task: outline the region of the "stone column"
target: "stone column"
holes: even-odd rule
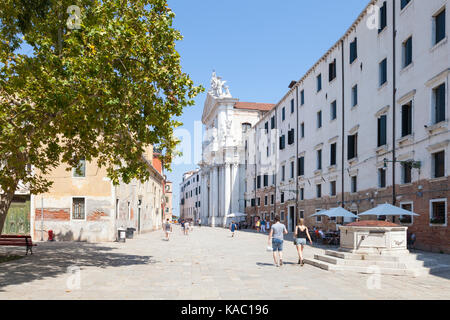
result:
[[[219,201],[219,192],[218,185],[219,181],[218,177],[219,171],[218,165],[213,168],[213,177],[211,189],[212,191],[212,196],[211,200],[213,209],[212,212],[212,226],[216,226],[216,218],[218,215],[219,205],[218,207]]]
[[[232,184],[231,177],[231,165],[225,162],[224,167],[224,182],[223,186],[224,190],[224,194],[223,217],[222,221],[224,226],[226,224],[227,216],[230,212],[231,208],[231,182]]]
[[[224,165],[219,166],[218,177],[218,187],[219,191],[218,193],[219,197],[218,206],[218,212],[217,217],[221,217],[217,220],[218,225],[222,225],[223,215],[224,217],[225,199],[225,190],[224,186],[225,182],[225,174]]]
[[[239,170],[239,164],[236,163],[232,165],[232,174],[231,183],[232,197],[231,202],[232,212],[237,213],[235,212],[240,212],[240,202],[241,204],[243,197],[244,199],[244,194],[242,194],[242,198],[240,192]]]
[[[215,196],[213,192],[215,178],[214,180],[214,168],[209,168],[209,183],[210,181],[209,190],[209,195],[208,208],[209,206],[208,215],[208,223],[211,227],[214,219],[214,217],[213,219],[214,213],[214,198]]]

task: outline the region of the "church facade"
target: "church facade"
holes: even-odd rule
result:
[[[264,103],[242,102],[232,96],[224,81],[213,72],[211,83],[204,106],[202,117],[202,122],[206,130],[202,148],[201,175],[201,201],[202,205],[201,216],[202,224],[213,226],[225,226],[231,214],[245,213],[245,202],[244,198],[246,165],[245,158],[245,134],[275,105]]]

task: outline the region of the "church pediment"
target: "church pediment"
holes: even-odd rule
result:
[[[210,85],[204,105],[202,117],[202,123],[205,124],[208,122],[208,118],[216,111],[215,109],[221,104],[228,104],[232,103],[233,104],[239,100],[237,99],[233,99],[228,86],[225,86],[226,81],[222,80],[222,78],[217,76],[215,72],[213,72]]]

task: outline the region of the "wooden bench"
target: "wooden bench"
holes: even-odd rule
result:
[[[32,247],[37,245],[33,243],[32,242],[31,236],[27,235],[0,235],[0,246],[26,246],[26,254],[27,256],[29,250],[33,255]]]

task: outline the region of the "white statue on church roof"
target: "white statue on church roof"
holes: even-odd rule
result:
[[[209,91],[210,94],[218,98],[230,98],[232,97],[229,90],[228,86],[225,86],[226,81],[222,80],[222,78],[217,76],[215,71],[213,71],[211,81],[211,87]],[[226,92],[224,94],[224,87]]]

